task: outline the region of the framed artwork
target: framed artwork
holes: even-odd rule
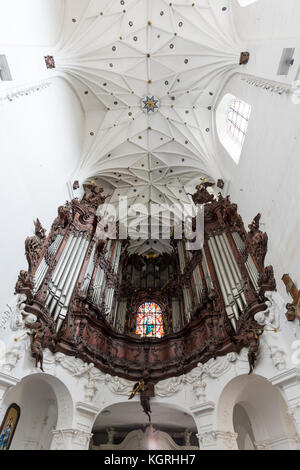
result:
[[[15,404],[11,404],[6,413],[0,428],[0,450],[9,450],[15,432],[20,418],[21,411],[19,406]]]

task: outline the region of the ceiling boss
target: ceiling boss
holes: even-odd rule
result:
[[[141,104],[143,111],[147,113],[153,112],[153,113],[158,111],[159,107],[159,101],[157,98],[156,100],[154,96],[151,97],[147,96],[142,100]]]

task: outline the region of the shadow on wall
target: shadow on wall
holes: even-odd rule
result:
[[[281,450],[286,450],[288,447],[288,440],[297,436],[296,430],[292,419],[288,414],[287,406],[279,390],[263,377],[255,375],[251,376],[244,375],[237,377],[227,384],[222,393],[218,405],[218,429],[228,432],[237,432],[237,442],[240,450],[268,449]]]
[[[73,404],[71,396],[65,385],[56,378],[45,374],[35,374],[26,377],[17,385],[8,391],[3,401],[1,421],[7,409],[12,403],[16,403],[20,408],[21,413],[20,418],[10,449],[13,450],[49,450],[52,442],[52,429],[63,429],[72,427],[73,411]]]

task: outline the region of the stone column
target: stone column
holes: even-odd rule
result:
[[[238,450],[237,441],[237,434],[231,431],[221,431],[216,429],[216,416],[215,404],[212,402],[208,402],[191,408],[198,430],[197,436],[199,440],[200,450]]]
[[[66,429],[62,430],[56,430],[52,431],[53,437],[51,448],[51,450],[88,450],[91,438],[92,438],[92,434],[82,430],[78,429]]]
[[[20,380],[11,376],[8,375],[1,372],[0,373],[0,417],[1,419],[6,410],[3,409],[3,399],[8,390],[18,384]]]
[[[270,379],[270,382],[275,386],[279,388],[285,399],[288,409],[288,414],[293,418],[296,428],[297,432],[300,438],[300,369],[295,368],[284,372]]]
[[[216,450],[217,448],[216,435],[214,427],[215,415],[215,404],[212,402],[207,402],[202,404],[195,406],[191,408],[192,413],[197,425],[198,431],[197,437],[199,440],[199,445],[201,450]]]
[[[74,428],[68,429],[56,430],[52,431],[53,435],[51,450],[88,450],[90,446],[90,442],[93,435],[91,432],[96,418],[100,411],[100,409],[89,403],[77,402],[76,405],[76,411],[74,419]]]

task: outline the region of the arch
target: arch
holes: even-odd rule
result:
[[[234,409],[238,405],[243,409],[249,420],[255,444],[268,443],[268,445],[273,445],[272,443],[278,442],[280,447],[280,442],[296,436],[296,430],[294,424],[291,419],[287,414],[287,406],[279,390],[269,382],[266,378],[256,375],[242,375],[235,378],[227,384],[223,390],[218,403],[217,416],[218,429],[228,432],[235,432],[234,421]]]
[[[138,435],[142,438],[149,428],[149,424],[148,417],[144,414],[138,399],[131,402],[126,401],[122,401],[110,405],[103,409],[100,414],[96,417],[92,431],[94,435],[93,442],[96,446],[104,444],[103,449],[107,449],[106,444],[108,435],[105,433],[112,428],[115,433],[112,441],[118,445],[122,443],[126,446],[126,438],[131,434]],[[192,446],[198,446],[198,441],[196,437],[197,430],[197,426],[193,416],[190,410],[180,405],[161,402],[154,400],[151,402],[152,414],[152,424],[154,432],[157,432],[160,438],[167,435],[171,437],[181,435],[184,440],[184,432],[187,430],[192,433],[190,436]],[[163,450],[161,447],[156,450]],[[183,441],[178,443],[183,445]]]
[[[4,395],[2,412],[5,412],[11,403],[15,403],[20,407],[21,411],[20,420],[11,447],[12,450],[48,450],[52,444],[52,429],[67,429],[72,427],[74,409],[71,394],[65,385],[58,378],[45,374],[36,373],[25,377],[15,386]]]

